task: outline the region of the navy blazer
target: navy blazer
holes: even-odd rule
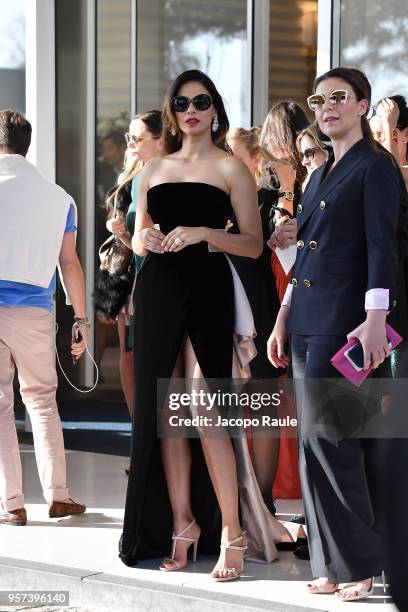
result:
[[[332,162],[332,158],[313,173],[297,210],[298,226],[297,258],[292,273],[293,290],[288,327],[289,333],[304,335],[346,335],[366,319],[365,292],[373,288],[385,288],[390,290],[390,304],[394,298],[396,287],[397,257],[397,226],[400,196],[398,171],[389,156],[377,153],[364,138],[354,144],[327,176],[327,166]]]

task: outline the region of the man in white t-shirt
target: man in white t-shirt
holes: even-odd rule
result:
[[[25,159],[31,140],[31,124],[15,110],[0,111],[0,213],[2,221],[0,225],[0,524],[25,525],[27,518],[22,487],[22,470],[14,414],[13,377],[17,367],[22,398],[31,418],[36,458],[40,479],[50,518],[85,513],[86,507],[72,500],[67,486],[64,441],[55,397],[57,385],[54,350],[52,306],[56,283],[56,266],[59,265],[67,295],[73,306],[77,328],[84,339],[72,343],[71,352],[77,360],[84,351],[89,322],[86,317],[84,276],[76,251],[76,207],[71,197],[62,189],[47,179]]]

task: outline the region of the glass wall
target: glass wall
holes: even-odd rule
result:
[[[279,101],[286,99],[294,100],[306,110],[306,97],[311,92],[313,81],[316,75],[317,41],[317,0],[271,0],[270,6],[269,67],[269,108]]]
[[[25,113],[25,67],[26,59],[25,36],[25,4],[26,0],[14,0],[10,3],[3,0],[0,3],[1,14],[0,29],[0,109],[11,108]]]
[[[83,267],[85,262],[85,243],[88,238],[88,232],[94,229],[86,227],[86,176],[87,168],[86,145],[87,125],[86,104],[86,82],[87,78],[86,65],[86,38],[87,32],[86,7],[82,0],[70,0],[70,2],[55,2],[56,72],[56,182],[64,188],[74,199],[77,205],[79,225],[77,247]],[[63,367],[75,384],[83,384],[82,376],[85,361],[81,360],[75,369],[70,354],[72,315],[72,308],[65,305],[65,297],[61,287],[58,287],[56,312],[59,330],[57,336],[57,344]],[[67,386],[65,378],[60,375],[60,390]]]
[[[397,94],[408,95],[408,16],[406,0],[384,0],[374,2],[370,0],[341,0],[340,37],[340,65],[357,67],[364,71],[372,84],[372,98],[373,104],[384,96]]]
[[[95,245],[95,263],[99,266],[98,250],[100,246],[109,236],[106,226],[106,211],[103,205],[106,193],[116,184],[123,168],[126,145],[124,135],[128,130],[131,111],[132,63],[131,55],[132,51],[132,0],[96,0],[96,144]],[[116,326],[109,325],[96,318],[95,323],[95,350],[96,360],[101,369],[104,385],[119,385],[119,366],[118,335]]]
[[[137,111],[161,107],[165,90],[171,81],[184,70],[195,68],[202,70],[212,78],[224,99],[231,125],[240,126],[248,126],[250,121],[250,102],[251,96],[248,66],[249,51],[247,37],[247,0],[220,0],[211,3],[211,8],[200,0],[151,0],[137,3]]]
[[[124,133],[128,130],[131,102],[131,24],[132,20],[131,7],[131,0],[97,0],[96,29],[96,96],[97,134],[97,166],[96,171],[97,195],[101,203],[106,193],[116,182],[119,175],[122,171],[125,146]],[[97,214],[97,228],[96,244],[100,244],[105,236],[104,219],[102,214]]]

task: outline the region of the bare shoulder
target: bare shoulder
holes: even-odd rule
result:
[[[243,172],[248,172],[246,165],[238,158],[232,155],[226,155],[221,157],[219,161],[222,165],[223,169],[227,176],[232,176],[230,177],[239,176]]]
[[[222,171],[228,184],[232,187],[233,185],[240,184],[250,181],[252,185],[253,181],[253,178],[247,167],[243,161],[231,155],[227,155],[219,160],[222,168]]]
[[[150,175],[158,170],[162,164],[162,159],[159,157],[152,159],[146,163],[143,169],[143,175],[146,177],[150,176]]]

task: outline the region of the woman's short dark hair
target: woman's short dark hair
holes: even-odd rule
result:
[[[141,119],[145,125],[148,131],[152,134],[153,138],[157,139],[161,137],[163,125],[162,120],[162,114],[160,110],[155,109],[147,111],[136,114],[131,117],[131,121]]]
[[[184,84],[191,82],[199,82],[204,86],[213,100],[213,104],[217,113],[219,126],[216,132],[211,132],[213,143],[220,148],[230,153],[231,151],[227,143],[226,138],[229,128],[229,123],[222,98],[214,83],[206,74],[199,70],[194,69],[186,71],[179,75],[173,82],[168,89],[166,93],[163,111],[163,142],[165,153],[171,153],[180,149],[182,145],[182,134],[178,126],[176,116],[171,106],[171,99],[177,95]]]
[[[28,151],[31,141],[32,127],[30,123],[23,115],[16,111],[12,110],[0,110],[0,148],[14,154],[19,154],[25,157]]]

